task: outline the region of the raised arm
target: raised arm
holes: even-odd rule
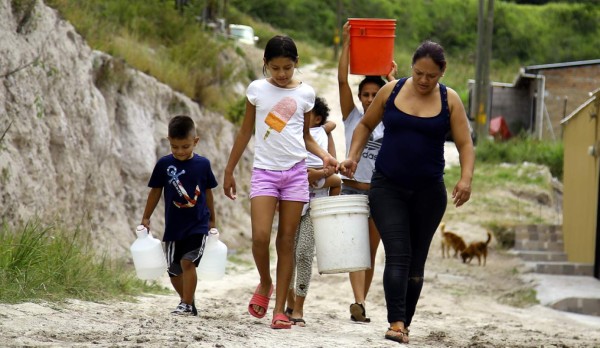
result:
[[[397,65],[395,61],[392,61],[392,66],[390,71],[386,76],[387,81],[389,82],[395,80],[396,78],[395,76],[397,72]]]
[[[339,60],[338,67],[338,80],[341,110],[342,114],[342,119],[345,120],[355,107],[355,105],[351,89],[348,80],[349,58],[350,35],[349,32],[350,25],[347,21],[343,27],[343,38],[342,49]]]

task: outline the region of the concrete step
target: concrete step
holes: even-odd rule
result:
[[[550,241],[555,242],[563,240],[563,236],[562,232],[544,232],[536,231],[520,230],[515,232],[515,239],[518,240],[546,241]]]
[[[567,254],[563,252],[536,251],[521,251],[523,250],[516,251],[516,250],[511,253],[521,258],[521,259],[525,261],[550,261],[552,262],[567,261]]]
[[[515,227],[515,240],[528,240],[551,241],[558,241],[562,240],[562,225],[519,225]]]
[[[514,249],[521,251],[543,251],[560,252],[564,252],[564,244],[561,239],[561,241],[543,241],[521,240],[516,239]]]
[[[588,264],[568,262],[537,262],[533,264],[535,265],[533,271],[537,273],[545,274],[566,275],[589,276],[593,276],[593,264]]]
[[[533,224],[531,225],[519,225],[515,226],[515,232],[518,233],[529,232],[554,233],[562,234],[562,226],[560,225],[537,225]]]

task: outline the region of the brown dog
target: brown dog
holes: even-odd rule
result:
[[[445,258],[446,256],[450,257],[450,248],[453,248],[454,252],[454,257],[457,257],[459,252],[462,252],[467,247],[462,237],[461,237],[455,233],[449,231],[445,231],[445,224],[443,221],[440,225],[440,229],[442,233],[442,239],[441,243],[442,253],[442,257]]]
[[[486,242],[474,242],[470,243],[466,249],[462,251],[461,256],[464,263],[470,263],[473,257],[477,257],[479,266],[481,263],[481,259],[483,256],[483,265],[485,266],[486,262],[488,245],[491,240],[491,232],[487,231],[488,238]]]

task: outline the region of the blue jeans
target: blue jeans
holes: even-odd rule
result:
[[[410,190],[402,188],[393,181],[376,172],[372,178],[369,196],[371,215],[379,231],[385,252],[385,266],[383,280],[387,310],[387,318],[389,323],[401,321],[408,327],[412,320],[423,284],[424,270],[430,244],[437,228],[445,212],[447,201],[447,194],[444,182],[434,183],[416,190]]]

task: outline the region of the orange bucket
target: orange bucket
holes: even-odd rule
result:
[[[377,75],[381,76],[386,75],[391,71],[394,51],[394,47],[396,20],[392,19],[360,18],[349,18],[350,30],[350,73],[358,75]]]

